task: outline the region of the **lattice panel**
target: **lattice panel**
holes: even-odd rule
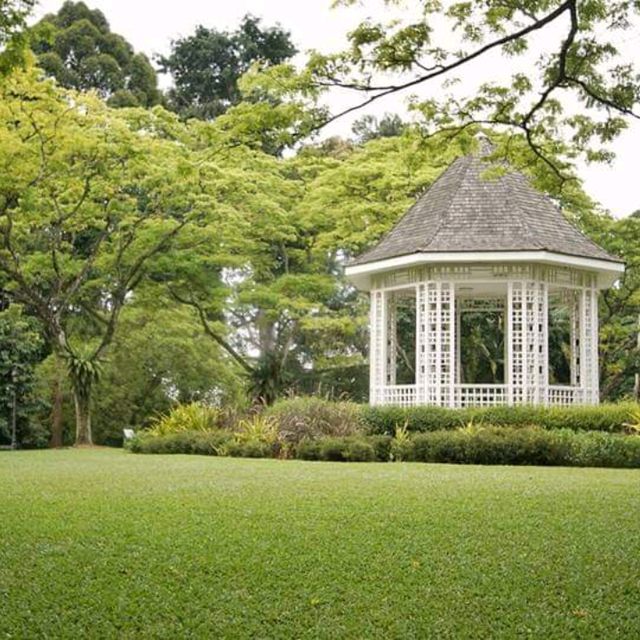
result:
[[[457,384],[455,387],[455,406],[460,408],[469,407],[478,407],[506,405],[508,402],[508,394],[507,385],[501,384],[486,384],[482,385],[470,384]]]
[[[510,282],[508,288],[508,328],[507,332],[509,373],[509,404],[544,403],[548,384],[548,331],[547,326],[548,306],[548,292],[546,283],[524,281],[522,282]]]
[[[580,328],[581,306],[581,295],[577,295],[577,291],[571,290],[565,292],[565,299],[568,305],[570,314],[570,381],[572,386],[579,386],[581,382],[580,362],[581,356],[581,333]]]
[[[579,404],[584,403],[584,390],[579,387],[553,385],[548,388],[548,404],[551,406],[568,406],[574,404]]]
[[[425,398],[425,403],[442,406],[454,406],[455,340],[455,306],[454,287],[452,283],[444,282],[427,282],[425,290],[425,330],[423,336],[425,351],[425,377],[423,382]]]
[[[385,376],[385,384],[390,385],[395,385],[396,381],[397,336],[397,294],[389,291],[386,295],[386,348],[385,355],[386,359]]]
[[[394,385],[382,387],[380,395],[380,404],[400,406],[413,406],[417,404],[417,389],[416,385]]]

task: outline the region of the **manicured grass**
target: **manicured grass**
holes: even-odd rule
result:
[[[116,450],[0,453],[0,637],[27,638],[231,637],[236,638],[569,638],[640,638],[640,472],[624,470],[459,466],[416,464],[354,464],[175,456],[137,456]]]

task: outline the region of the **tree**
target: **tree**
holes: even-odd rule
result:
[[[1,172],[0,183],[0,260],[10,298],[27,306],[41,323],[50,349],[69,363],[68,372],[76,403],[76,443],[91,443],[90,406],[98,370],[113,339],[124,307],[134,298],[137,288],[150,278],[167,282],[174,274],[187,273],[193,262],[213,264],[218,250],[221,256],[234,249],[234,241],[225,230],[234,227],[238,214],[233,206],[234,197],[225,194],[243,193],[237,183],[251,184],[251,176],[243,176],[241,167],[252,152],[241,146],[229,145],[226,136],[201,123],[190,129],[159,107],[155,111],[110,109],[95,97],[67,92],[49,82],[38,82],[36,70],[7,77],[0,85]],[[239,156],[235,166],[230,158]]]
[[[34,319],[24,314],[20,307],[13,305],[0,312],[0,433],[3,438],[10,440],[14,447],[22,440],[27,429],[30,416],[34,409],[34,400],[31,393],[34,381],[34,367],[41,358],[43,345],[37,324]]]
[[[386,113],[379,121],[374,115],[366,115],[356,120],[352,126],[352,131],[359,143],[364,143],[378,137],[388,137],[400,135],[403,129],[406,125],[398,115]]]
[[[522,134],[535,154],[562,180],[567,170],[566,160],[582,154],[589,160],[608,160],[612,156],[605,146],[627,126],[628,118],[639,118],[640,80],[634,61],[625,58],[621,46],[626,34],[636,28],[640,5],[632,0],[477,0],[444,3],[427,0],[401,2],[393,0],[388,5],[402,5],[402,19],[386,25],[368,19],[349,34],[350,47],[343,54],[311,56],[308,69],[318,86],[342,88],[358,96],[356,103],[330,117],[327,122],[363,108],[390,95],[428,88],[438,98],[412,98],[411,106],[432,130],[457,132],[475,124],[489,124]],[[503,83],[485,75],[468,95],[452,88],[459,76],[473,83],[478,75],[472,64],[483,60],[485,68],[500,69],[500,56],[510,59],[509,67],[517,67],[519,57],[527,61]],[[539,52],[541,34],[548,34],[554,45]],[[343,0],[340,4],[350,5],[356,0]],[[570,145],[562,147],[558,143],[564,140]]]
[[[280,64],[293,56],[297,52],[290,39],[290,34],[279,27],[262,28],[258,18],[246,15],[235,32],[224,31],[198,26],[194,34],[172,42],[172,52],[167,56],[158,56],[158,62],[163,73],[171,73],[175,86],[168,92],[169,107],[184,117],[213,118],[222,113],[232,105],[238,104],[242,98],[237,84],[239,79],[256,61],[266,66]]]
[[[121,441],[123,427],[130,426],[137,428],[146,426],[152,417],[169,410],[173,403],[199,401],[231,406],[242,403],[245,390],[239,367],[227,357],[223,349],[204,334],[197,316],[188,308],[177,304],[166,296],[166,289],[160,284],[148,283],[136,292],[136,300],[125,308],[107,360],[104,364],[101,378],[96,387],[93,431],[98,442],[117,443]]]
[[[156,72],[144,54],[134,52],[133,47],[120,35],[112,32],[104,15],[98,10],[90,10],[84,2],[74,2],[67,0],[58,13],[45,16],[39,24],[32,38],[32,47],[37,56],[39,66],[50,76],[55,78],[61,86],[82,91],[95,90],[112,106],[152,106],[160,101],[161,96],[157,86]]]
[[[26,29],[26,21],[35,4],[35,0],[0,0],[0,75],[6,75],[15,67],[23,65],[25,61],[25,54],[28,44],[28,35]]]

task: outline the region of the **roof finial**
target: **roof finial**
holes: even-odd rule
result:
[[[484,131],[480,130],[475,136],[476,141],[478,142],[479,150],[479,156],[485,156],[490,155],[494,150],[494,146],[491,140],[488,136]]]

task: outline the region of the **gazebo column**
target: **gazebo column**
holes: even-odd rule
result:
[[[378,290],[372,290],[370,294],[370,388],[370,405],[384,404],[384,392],[383,388],[386,382],[386,331],[387,327],[386,316],[386,296],[384,291]]]
[[[546,283],[534,281],[513,281],[508,283],[507,310],[507,360],[508,404],[546,404],[548,391],[548,288]]]
[[[599,404],[598,338],[598,293],[596,287],[586,287],[581,291],[580,300],[580,385],[583,390],[583,403],[588,404]]]
[[[417,288],[417,312],[416,316],[417,358],[416,375],[417,403],[442,406],[455,406],[456,332],[455,305],[455,294],[453,282],[430,281],[419,284]]]

